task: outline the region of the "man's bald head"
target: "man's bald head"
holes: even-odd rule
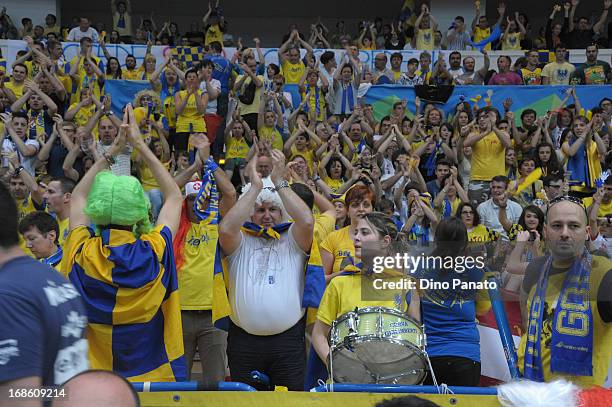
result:
[[[139,407],[140,403],[138,395],[131,385],[126,379],[111,371],[97,370],[90,370],[77,375],[62,385],[67,397],[53,401],[53,407],[78,407],[82,406],[97,407],[104,407],[108,406],[121,407]]]
[[[578,256],[583,252],[590,233],[590,229],[588,225],[588,221],[584,207],[578,203],[567,199],[561,199],[549,206],[547,213],[547,219],[544,229],[544,233],[547,244],[552,253],[554,260],[569,260]]]

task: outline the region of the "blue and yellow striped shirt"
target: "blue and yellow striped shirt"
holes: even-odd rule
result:
[[[87,309],[89,325],[87,334],[91,367],[97,369],[112,370],[132,381],[183,381],[186,377],[177,272],[175,268],[171,232],[167,227],[161,225],[137,239],[131,231],[116,229],[103,229],[98,237],[91,228],[80,226],[70,231],[65,243],[63,260],[61,266],[62,273],[67,276],[82,297]]]

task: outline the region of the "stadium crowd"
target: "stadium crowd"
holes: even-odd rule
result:
[[[306,356],[326,365],[330,349],[327,339],[334,320],[354,308],[373,305],[360,297],[362,247],[375,243],[456,244],[435,249],[450,256],[464,255],[469,243],[493,243],[505,294],[519,303],[523,314],[519,367],[525,378],[543,382],[562,376],[581,386],[604,385],[612,353],[612,271],[610,265],[612,222],[611,132],[612,98],[603,98],[595,106],[583,106],[573,85],[606,85],[612,81],[609,62],[598,60],[599,49],[608,45],[604,30],[612,0],[603,0],[600,17],[592,22],[575,14],[582,4],[577,0],[554,6],[547,27],[534,36],[525,13],[508,14],[502,2],[495,17],[482,15],[478,1],[470,29],[460,15],[444,34],[425,4],[410,16],[405,7],[394,23],[364,21],[357,36],[348,35],[341,21],[331,33],[320,20],[312,25],[308,40],[293,27],[278,50],[278,64],[267,63],[256,37],[253,48],[240,46],[231,61],[224,56],[227,24],[218,3],[203,16],[204,30],[195,23],[184,36],[170,20],[159,31],[152,17],[133,26],[130,1],[112,1],[112,32],[81,18],[75,27],[60,27],[52,14],[39,26],[24,17],[18,30],[4,8],[0,16],[2,38],[25,39],[27,47],[9,67],[0,65],[0,133],[2,186],[0,190],[0,335],[0,384],[57,385],[89,367],[112,370],[131,381],[188,381],[198,353],[203,377],[214,382],[230,378],[262,388],[250,375],[255,369],[268,375],[273,384],[297,391],[317,383]],[[480,344],[475,320],[483,305],[473,298],[466,305],[441,300],[428,290],[414,290],[406,303],[382,302],[377,305],[400,309],[425,326],[433,368],[441,384],[477,386],[481,375]],[[461,101],[447,115],[437,102],[415,97],[413,112],[402,99],[379,121],[362,97],[374,84],[426,85],[569,85],[562,102],[540,117],[534,109],[512,112],[512,97],[496,107],[488,100]],[[149,51],[140,67],[132,54],[119,62],[104,46],[123,42],[152,45],[204,45],[202,62],[187,68],[171,53],[161,62]],[[111,109],[113,95],[104,91],[106,80],[147,80],[151,88],[138,92],[119,115]],[[402,53],[377,54],[371,67],[357,59],[360,50],[422,50],[402,71]],[[502,55],[491,70],[488,51],[493,49],[526,51],[517,61]],[[80,42],[79,54],[70,61],[63,57],[61,40]],[[475,71],[475,60],[460,53],[471,48],[483,50],[485,66]],[[568,49],[585,49],[586,62],[576,66],[566,59]],[[570,300],[584,306],[567,322],[562,316],[571,305],[567,291],[580,292]],[[554,50],[554,60],[542,66],[539,61],[539,49]],[[328,50],[315,59],[312,48],[343,48],[341,55]],[[284,86],[297,84],[301,97],[297,102]],[[579,335],[563,324],[575,325],[575,319],[583,321]],[[91,54],[96,42],[104,50],[104,59]],[[469,279],[481,282],[485,272],[473,270]],[[449,49],[434,62],[430,50]],[[572,346],[559,352],[554,345],[564,341]]]

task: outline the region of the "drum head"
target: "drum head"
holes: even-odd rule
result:
[[[343,344],[332,349],[334,380],[341,383],[359,383],[364,384],[368,383],[395,384],[421,384],[426,376],[426,361],[423,352],[415,346],[407,342],[394,340],[389,338],[382,339],[377,337],[360,337],[352,340],[347,345]]]

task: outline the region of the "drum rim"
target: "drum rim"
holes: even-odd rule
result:
[[[367,339],[372,338],[376,339],[382,342],[381,338],[384,339],[384,342],[389,342],[394,343],[405,346],[412,349],[416,351],[415,353],[419,358],[423,364],[423,371],[418,375],[418,379],[417,384],[422,384],[427,374],[428,368],[427,356],[424,350],[422,350],[415,345],[409,342],[402,340],[392,338],[388,338],[374,337],[370,335],[365,336],[361,336],[357,337],[351,339],[351,342],[359,343],[363,342]],[[330,357],[333,357],[334,352],[345,348],[344,343],[342,343],[337,346],[330,347]],[[333,380],[337,380],[335,376]]]
[[[345,320],[351,315],[358,314],[356,315],[367,313],[374,313],[382,311],[386,313],[401,317],[412,322],[424,333],[423,325],[411,317],[407,314],[394,308],[390,308],[379,306],[373,306],[369,307],[359,308],[357,311],[349,311],[341,315],[333,321],[337,324]]]

